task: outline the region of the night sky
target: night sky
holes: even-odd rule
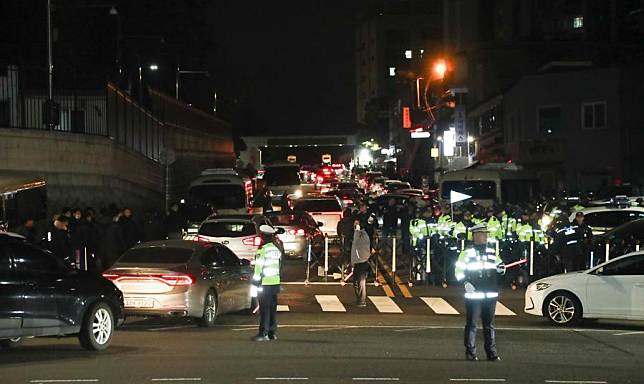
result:
[[[163,0],[110,1],[96,0],[52,0],[58,7],[54,14],[54,25],[57,30],[54,64],[61,80],[64,73],[68,74],[64,84],[68,87],[72,72],[74,82],[85,87],[84,78],[110,79],[115,69],[116,45],[116,18],[108,14],[111,4],[117,5],[121,27],[124,70],[134,79],[139,60],[144,66],[154,62],[161,69],[156,73],[143,73],[147,83],[173,93],[175,67],[178,62],[183,69],[207,70],[213,74],[210,79],[199,76],[184,76],[184,100],[206,108],[212,92],[217,89],[219,113],[233,122],[241,134],[307,134],[342,133],[353,130],[355,120],[354,77],[354,44],[355,2],[338,0],[315,0],[268,2],[261,1]],[[35,75],[46,67],[46,0],[3,0],[1,6],[0,47],[3,51],[2,65],[13,63],[35,70],[30,81],[36,87],[45,76]]]

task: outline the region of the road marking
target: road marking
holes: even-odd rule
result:
[[[447,301],[442,298],[438,297],[421,297],[421,300],[425,302],[436,314],[458,315],[459,313],[455,308],[450,305]]]
[[[358,328],[354,326],[339,326],[337,327],[331,327],[319,328],[315,328],[307,329],[307,332],[320,332],[329,331],[346,329],[353,328]]]
[[[183,325],[179,326],[175,326],[158,328],[154,328],[147,330],[152,332],[159,331],[172,330],[189,328],[193,328],[196,326],[194,325]]]
[[[504,382],[507,380],[503,378],[450,378],[449,380],[452,382]]]
[[[95,382],[99,382],[99,379],[46,379],[42,380],[30,380],[30,383],[42,383],[40,384],[47,383],[76,383]]]
[[[516,316],[516,314],[500,302],[497,302],[496,305],[495,315],[498,316]]]
[[[154,382],[162,382],[179,381],[183,382],[190,381],[200,381],[203,379],[201,378],[154,378],[150,380]]]
[[[307,377],[259,377],[255,380],[262,381],[305,381],[310,379]]]
[[[398,381],[401,379],[397,377],[356,377],[351,379],[354,381]]]
[[[620,336],[633,335],[644,334],[644,331],[633,331],[631,332],[626,332],[616,333],[612,335],[614,336]]]
[[[402,313],[404,312],[400,308],[390,297],[386,296],[369,296],[369,298],[376,307],[380,313]]]
[[[290,309],[288,305],[277,305],[277,311],[280,312],[290,312]]]
[[[594,381],[574,380],[545,380],[545,383],[556,384],[607,384],[607,381]]]
[[[407,286],[403,283],[399,276],[393,273],[392,270],[389,265],[386,264],[383,259],[379,255],[379,261],[385,271],[389,276],[394,278],[394,282],[398,287],[402,294],[404,298],[411,298],[413,297]],[[392,297],[394,296],[389,296]]]
[[[255,325],[254,326],[250,326],[245,328],[234,328],[230,330],[235,331],[237,332],[240,331],[245,331],[254,330],[258,327]]]
[[[339,299],[336,295],[314,295],[317,301],[324,312],[346,312],[346,309]]]

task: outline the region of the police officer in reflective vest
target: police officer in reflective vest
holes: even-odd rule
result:
[[[282,253],[278,247],[274,244],[273,236],[277,233],[276,229],[267,225],[261,225],[260,231],[264,240],[264,244],[257,252],[255,260],[255,268],[251,290],[251,296],[258,297],[260,315],[259,334],[251,339],[257,341],[261,341],[276,340],[277,322],[277,297],[280,290],[280,272]]]
[[[466,359],[472,361],[477,360],[475,340],[478,318],[482,319],[485,341],[485,350],[489,361],[500,361],[496,348],[494,321],[495,311],[498,294],[498,274],[505,274],[505,267],[493,248],[489,247],[487,241],[487,226],[482,223],[471,228],[474,240],[474,245],[465,249],[460,253],[455,270],[457,280],[464,281],[465,292],[466,322],[464,338],[464,343],[466,350]]]

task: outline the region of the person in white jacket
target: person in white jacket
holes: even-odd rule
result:
[[[356,296],[356,305],[359,307],[366,307],[366,281],[369,271],[369,264],[368,262],[371,255],[371,244],[369,236],[365,229],[361,227],[359,220],[354,220],[354,228],[353,239],[351,249],[351,264],[353,268],[353,283]]]

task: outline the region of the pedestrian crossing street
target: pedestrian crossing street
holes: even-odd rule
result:
[[[441,297],[419,297],[413,299],[413,307],[423,306],[427,314],[446,315],[463,315],[463,310],[460,311],[452,305],[445,299]],[[336,313],[342,313],[349,312],[356,307],[353,303],[345,305],[337,295],[325,294],[314,295],[316,305],[321,312]],[[405,313],[399,304],[390,297],[385,295],[375,295],[373,296],[368,296],[368,306],[373,307],[378,313],[397,314],[401,314]],[[515,316],[518,314],[499,301],[497,301],[496,310],[496,316]],[[277,307],[278,312],[297,312],[298,305],[291,305],[283,303]]]

